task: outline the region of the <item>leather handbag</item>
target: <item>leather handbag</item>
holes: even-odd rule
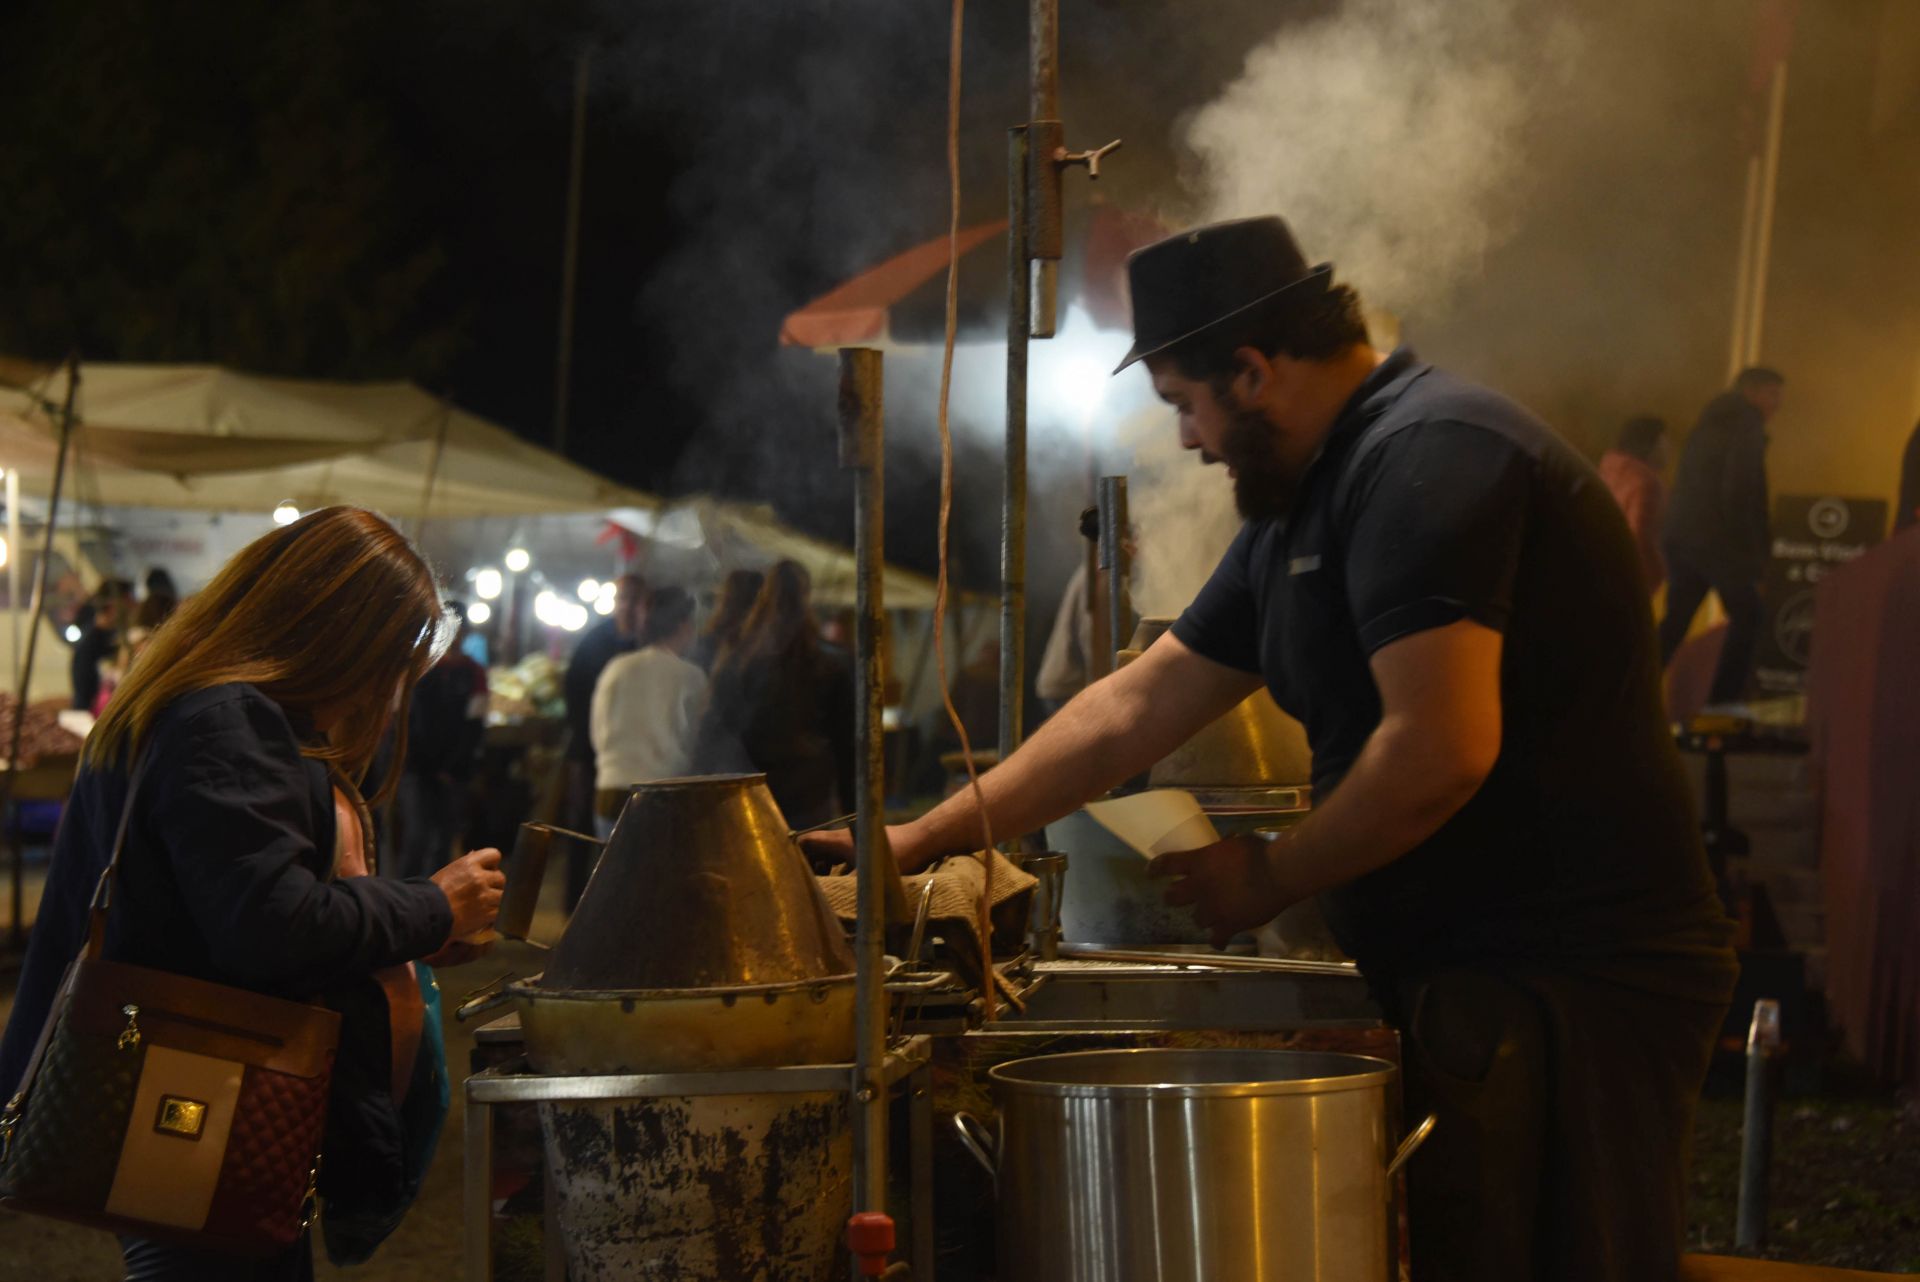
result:
[[[131,781],[110,859],[92,894],[88,940],[64,977],[18,1090],[0,1111],[0,1205],[192,1248],[238,1255],[267,1255],[291,1247],[311,1224],[340,1016],[329,1009],[102,958],[106,919],[144,764]]]

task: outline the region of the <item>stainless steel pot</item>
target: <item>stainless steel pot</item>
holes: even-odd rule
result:
[[[1398,1071],[1389,1061],[1350,1055],[1235,1049],[1138,1049],[1054,1055],[1014,1061],[991,1070],[1000,1128],[995,1143],[964,1113],[955,1119],[963,1139],[996,1176],[1001,1282],[1384,1282],[1390,1272],[1389,1205],[1394,1175],[1432,1129],[1431,1117],[1389,1153],[1389,1092]]]

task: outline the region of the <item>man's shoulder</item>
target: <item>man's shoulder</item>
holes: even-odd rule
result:
[[[1495,454],[1517,452],[1535,461],[1553,452],[1570,449],[1546,423],[1513,399],[1491,388],[1435,368],[1429,370],[1362,432],[1349,464],[1350,470],[1367,470],[1385,464],[1402,451],[1435,444],[1446,437],[1450,448],[1475,448]]]

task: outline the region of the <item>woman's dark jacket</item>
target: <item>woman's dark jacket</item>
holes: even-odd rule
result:
[[[335,1152],[337,1135],[399,1135],[387,1118],[351,1118],[342,1113],[371,1106],[346,1083],[380,1079],[388,1070],[384,1003],[373,1001],[372,970],[428,955],[444,944],[453,922],[446,897],[431,881],[362,877],[331,881],[336,819],[325,765],[300,755],[301,740],[285,711],[249,684],[230,684],[183,696],[157,717],[142,755],[149,763],[135,803],[104,944],[107,958],[294,999],[323,998],[344,1014],[324,1170],[386,1163],[387,1153]],[[64,971],[85,940],[88,901],[108,858],[130,779],[125,768],[81,768],[65,811],[12,1014],[0,1045],[0,1100],[12,1095]]]

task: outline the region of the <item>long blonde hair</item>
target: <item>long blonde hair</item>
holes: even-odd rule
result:
[[[437,658],[445,638],[441,599],[429,568],[407,539],[380,517],[363,509],[338,506],[320,509],[247,545],[200,591],[186,601],[151,637],[87,739],[84,754],[88,765],[132,762],[162,711],[183,695],[232,682],[248,682],[298,718],[311,718],[322,708],[346,710],[323,740],[303,745],[302,754],[326,762],[332,776],[350,783],[356,796],[391,716],[396,719],[395,766],[371,801],[379,805],[392,793],[404,753],[412,687]]]

